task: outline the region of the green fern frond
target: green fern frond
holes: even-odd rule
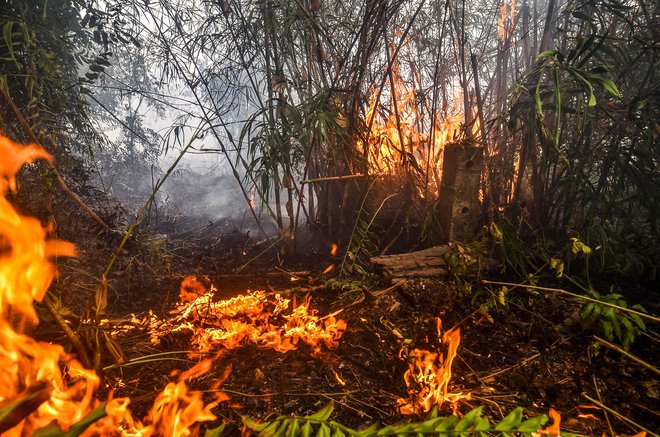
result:
[[[267,437],[272,436],[286,436],[296,437],[300,436],[337,437],[341,436],[364,437],[397,436],[422,436],[426,435],[445,436],[519,436],[532,437],[548,423],[548,416],[542,415],[523,420],[523,407],[518,407],[497,423],[491,423],[490,419],[482,414],[483,407],[475,408],[460,418],[456,416],[438,417],[437,410],[433,410],[424,421],[384,426],[375,424],[364,430],[357,430],[349,428],[339,423],[329,420],[334,408],[331,402],[318,412],[310,416],[299,417],[293,416],[282,416],[270,421],[259,422],[247,417],[243,417],[244,426],[256,435]],[[561,436],[568,437],[576,435],[563,432]]]

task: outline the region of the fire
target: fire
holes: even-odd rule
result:
[[[395,173],[404,163],[414,161],[413,165],[421,169],[426,168],[428,163],[432,175],[436,180],[442,166],[442,153],[446,144],[455,140],[460,136],[464,119],[462,111],[458,106],[445,104],[433,117],[431,105],[423,94],[414,83],[421,83],[421,78],[413,75],[413,79],[408,83],[403,79],[396,62],[392,66],[394,87],[389,96],[378,98],[378,90],[374,90],[370,97],[365,119],[371,126],[366,146],[362,141],[359,145],[368,159],[370,170],[374,173]],[[455,90],[451,102],[463,102],[462,93]],[[387,107],[383,108],[383,100],[387,100]]]
[[[72,244],[46,239],[47,232],[36,219],[20,215],[5,197],[8,191],[16,188],[15,174],[25,164],[39,158],[50,159],[50,155],[36,145],[21,146],[0,135],[0,153],[3,158],[0,162],[0,240],[3,250],[0,256],[0,406],[6,406],[16,401],[29,399],[27,395],[34,396],[33,403],[27,402],[26,411],[20,411],[19,416],[11,429],[0,430],[7,436],[16,436],[30,434],[55,420],[63,429],[80,420],[94,404],[93,394],[99,383],[98,377],[66,354],[61,346],[38,342],[23,333],[26,327],[37,322],[32,300],[42,301],[56,271],[49,259],[55,256],[72,256],[76,253]],[[67,366],[65,371],[61,371],[60,362]]]
[[[442,353],[437,353],[426,350],[414,349],[410,354],[409,368],[403,376],[410,395],[410,399],[398,399],[401,414],[413,414],[421,412],[428,412],[434,405],[439,407],[445,402],[456,403],[459,399],[469,398],[469,394],[455,393],[449,393],[449,383],[451,379],[451,367],[460,342],[460,330],[456,328],[448,331],[442,336],[442,342],[448,346],[448,350],[446,358]],[[437,318],[437,330],[440,337],[442,325],[441,320]]]
[[[36,145],[20,146],[0,134],[0,288],[0,406],[6,414],[0,422],[0,432],[4,436],[16,436],[31,435],[43,428],[54,424],[65,431],[82,419],[95,408],[102,408],[95,396],[100,380],[94,371],[86,369],[72,356],[66,353],[62,346],[39,342],[25,334],[26,328],[38,322],[32,300],[41,301],[56,273],[50,259],[56,256],[75,256],[75,249],[72,244],[55,240],[47,240],[48,229],[41,226],[38,220],[20,215],[5,197],[8,191],[16,189],[16,172],[24,165],[36,159],[52,159],[48,153]],[[198,422],[216,419],[210,411],[216,403],[204,405],[200,392],[189,391],[184,381],[208,369],[209,364],[206,360],[180,377],[178,382],[169,384],[157,398],[145,421],[145,425],[133,418],[128,410],[129,399],[110,399],[105,407],[106,417],[96,422],[86,431],[86,435],[114,435],[149,436],[154,435],[187,436],[195,432]]]
[[[191,335],[190,341],[197,351],[208,352],[219,348],[234,349],[250,343],[284,353],[296,349],[300,343],[308,344],[315,356],[321,355],[324,347],[331,350],[338,348],[338,341],[346,329],[346,323],[331,315],[323,318],[316,315],[316,311],[310,307],[311,297],[306,297],[300,304],[276,294],[271,297],[266,295],[265,291],[257,291],[214,302],[215,287],[211,286],[209,290],[188,303],[184,302],[179,305],[174,318],[164,323],[157,319],[152,320],[152,342],[157,344],[165,335],[176,334]],[[197,280],[188,276],[182,283],[182,297],[184,288],[188,288]]]
[[[501,15],[498,21],[498,36],[501,41],[504,42],[510,39],[512,35],[516,12],[516,0],[512,0],[510,5],[507,4],[507,0],[504,0],[501,9]],[[510,16],[508,15],[510,10]]]

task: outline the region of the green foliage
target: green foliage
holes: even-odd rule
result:
[[[564,239],[560,234],[572,229],[587,237],[586,243],[598,251],[598,263],[589,267],[613,271],[643,279],[654,279],[659,257],[657,228],[659,189],[657,169],[658,157],[653,151],[655,139],[650,135],[658,115],[657,101],[651,102],[648,97],[657,93],[657,60],[644,46],[649,34],[645,31],[652,26],[644,5],[638,8],[617,0],[606,4],[589,1],[568,3],[559,20],[565,24],[558,33],[561,49],[546,50],[539,54],[511,95],[504,139],[511,142],[501,146],[510,153],[516,148],[520,161],[515,173],[510,209],[506,212],[510,220],[529,222],[534,230],[540,229],[557,240]],[[503,153],[502,158],[515,156]]]
[[[302,417],[281,416],[275,419],[258,422],[248,417],[243,416],[243,422],[246,428],[261,436],[289,436],[293,437],[304,436],[332,437],[345,436],[361,437],[439,435],[456,436],[532,436],[544,427],[548,421],[548,417],[543,414],[523,421],[523,411],[521,407],[515,409],[501,421],[497,423],[493,423],[482,414],[483,407],[475,408],[460,418],[456,416],[439,417],[436,409],[432,410],[424,421],[385,426],[375,424],[364,430],[354,430],[330,419],[334,408],[332,402],[313,415]],[[569,433],[561,433],[566,436],[574,436]]]
[[[625,350],[629,350],[636,337],[647,330],[642,318],[633,313],[627,312],[621,309],[628,308],[627,303],[621,294],[615,293],[610,288],[610,293],[602,295],[590,288],[589,296],[600,301],[608,303],[615,306],[608,306],[592,302],[586,304],[581,313],[581,321],[584,329],[600,331],[607,340],[621,344]],[[646,313],[645,309],[640,305],[634,305],[630,308]]]

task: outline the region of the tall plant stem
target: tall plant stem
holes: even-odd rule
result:
[[[186,145],[181,151],[175,160],[163,176],[158,181],[155,185],[148,199],[143,205],[136,216],[136,217],[126,232],[104,272],[102,280],[105,280],[108,276],[121,251],[128,240],[139,223],[143,215],[154,199],[156,195],[164,183],[178,165],[181,160],[192,145],[193,142],[202,131],[203,121],[197,128]]]

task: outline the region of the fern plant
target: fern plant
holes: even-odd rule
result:
[[[352,429],[330,419],[335,406],[331,403],[313,415],[303,417],[287,416],[281,416],[271,420],[264,421],[260,423],[248,417],[242,419],[246,429],[259,436],[287,436],[296,437],[300,436],[337,437],[342,436],[365,437],[388,436],[418,436],[422,435],[453,436],[535,436],[548,423],[547,415],[542,415],[523,420],[523,407],[518,407],[497,423],[491,423],[490,419],[483,415],[483,407],[475,408],[461,418],[454,416],[438,416],[437,409],[432,410],[424,421],[385,426],[374,424],[363,430]],[[554,423],[550,432],[558,434],[558,423]],[[570,433],[561,433],[565,437],[575,436]]]

